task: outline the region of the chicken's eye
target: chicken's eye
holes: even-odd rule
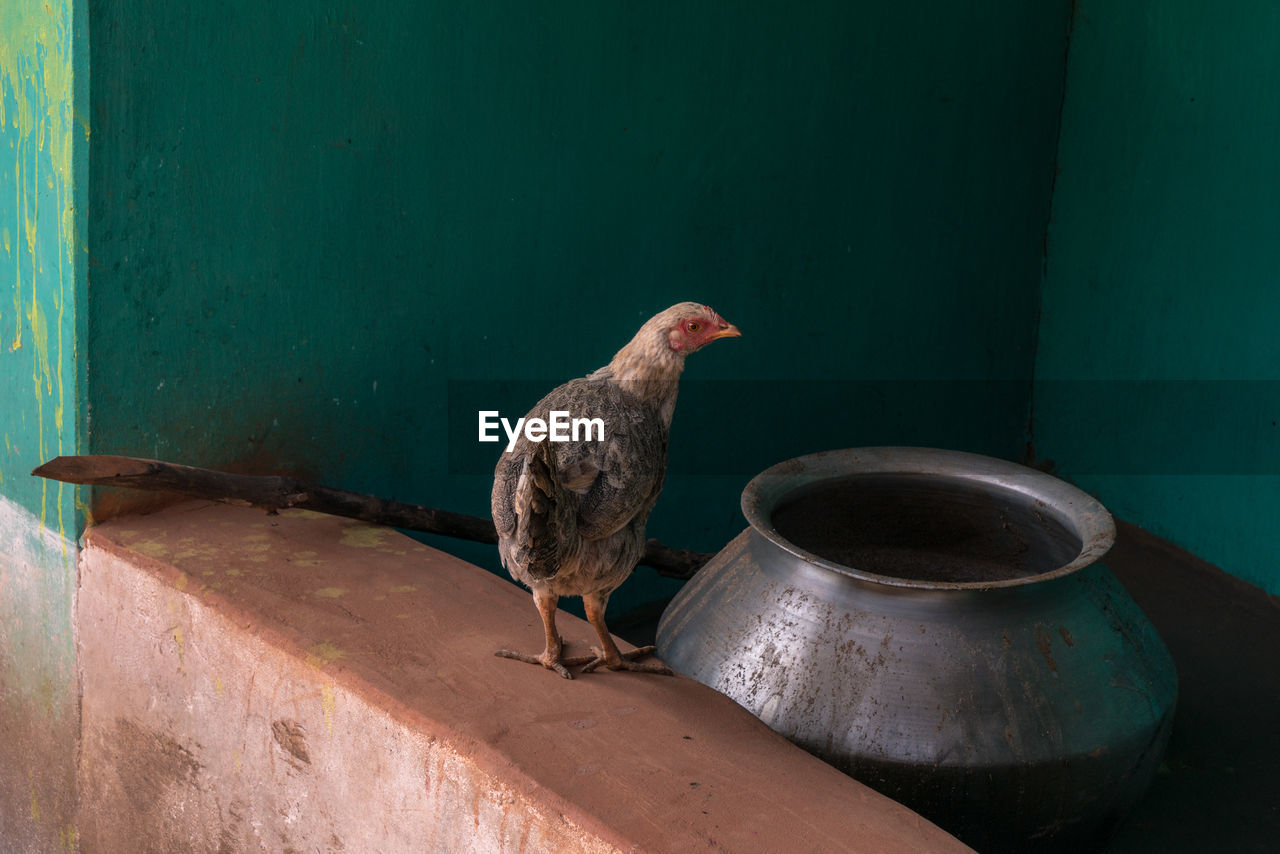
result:
[[[694,321],[690,321],[686,326],[687,331],[691,333],[696,333],[700,330],[701,326],[700,322]]]

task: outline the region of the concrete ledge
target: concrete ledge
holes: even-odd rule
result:
[[[77,619],[83,679],[80,840],[84,852],[253,851],[785,851],[949,852],[969,850],[924,819],[844,776],[778,737],[731,701],[691,680],[622,673],[590,674],[573,681],[491,655],[499,646],[539,647],[541,630],[527,593],[477,568],[386,529],[300,511],[270,517],[252,509],[187,503],[146,517],[123,518],[92,528],[85,536]],[[561,627],[571,650],[584,650],[592,634],[585,622],[561,613]]]

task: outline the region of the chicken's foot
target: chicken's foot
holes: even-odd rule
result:
[[[566,667],[586,664],[594,660],[594,656],[585,656],[568,659],[563,658],[563,641],[556,628],[555,616],[558,597],[552,593],[534,591],[533,597],[543,622],[546,641],[544,651],[539,654],[522,653],[506,649],[501,649],[495,652],[496,656],[543,666],[566,679],[574,678]]]
[[[601,666],[611,670],[621,670],[654,673],[664,675],[674,675],[674,670],[659,662],[640,663],[635,660],[655,653],[656,647],[650,645],[626,652],[619,652],[615,647],[614,652],[616,657],[611,661],[607,651],[596,647],[592,647],[593,656],[585,662],[582,673],[592,672]]]
[[[624,653],[619,651],[604,621],[604,613],[609,594],[585,594],[583,599],[586,616],[589,622],[596,631],[602,646],[592,648],[593,658],[585,662],[582,673],[591,672],[602,666],[610,670],[621,670],[653,673],[665,675],[674,675],[674,671],[660,662],[639,663],[635,660],[656,653],[656,647],[649,645]]]

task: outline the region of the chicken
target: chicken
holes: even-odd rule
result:
[[[554,410],[574,419],[603,419],[603,439],[598,431],[567,441],[532,441],[525,431],[496,465],[491,505],[502,563],[513,577],[530,588],[545,629],[545,649],[538,655],[499,650],[498,656],[541,665],[569,680],[569,666],[585,665],[583,672],[604,668],[670,674],[671,670],[660,663],[636,661],[654,652],[652,645],[620,654],[603,619],[609,596],[630,574],[644,551],[646,521],[662,489],[667,461],[668,436],[685,358],[711,341],[741,333],[709,307],[690,302],[676,305],[649,319],[610,363],[587,376],[569,381],[546,395],[525,417],[549,422]],[[555,620],[557,599],[564,594],[582,596],[586,615],[600,641],[591,655],[566,660]]]

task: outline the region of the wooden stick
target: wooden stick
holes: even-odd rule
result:
[[[410,530],[427,532],[476,542],[496,544],[498,536],[490,519],[306,483],[290,477],[235,474],[155,460],[111,455],[58,456],[35,469],[32,475],[70,483],[174,492],[212,501],[249,504],[272,512],[287,508],[300,508]],[[688,579],[713,555],[669,547],[654,539],[649,539],[641,563],[653,567],[661,576]]]

